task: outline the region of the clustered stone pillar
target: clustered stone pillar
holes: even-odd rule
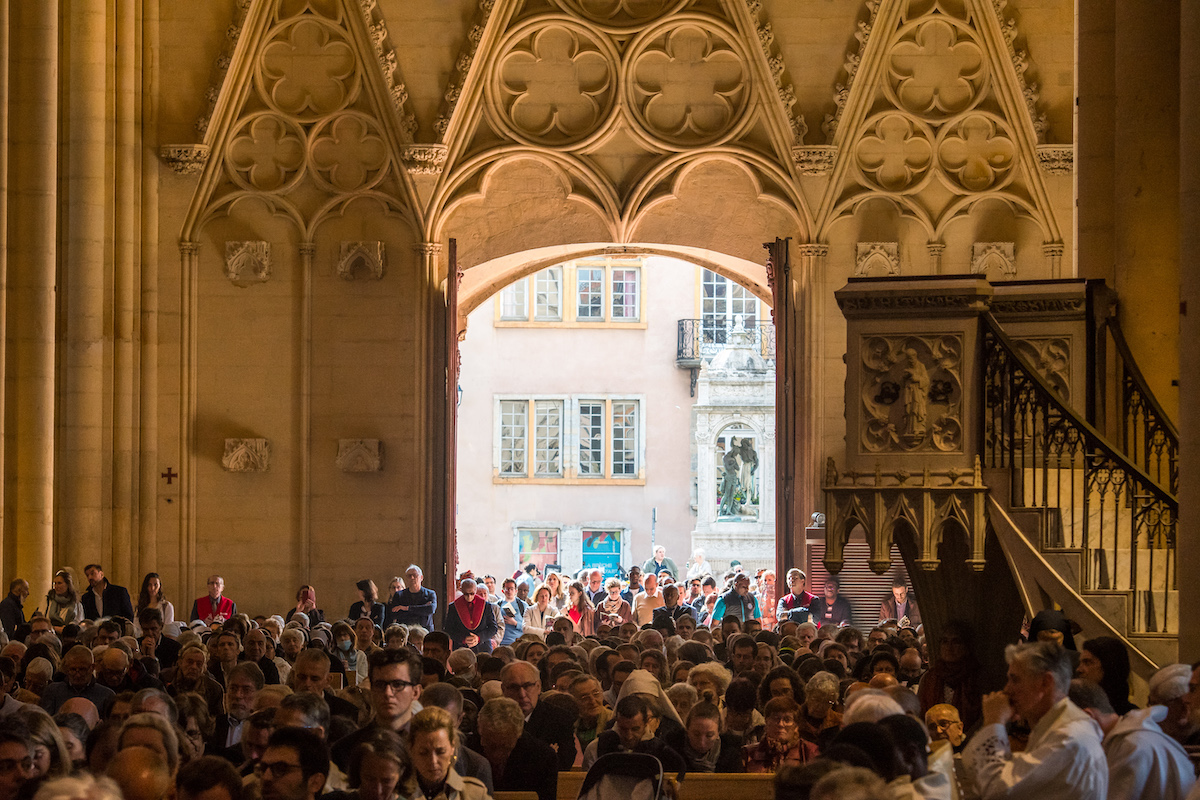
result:
[[[28,576],[35,596],[47,588],[53,564],[55,363],[58,154],[58,103],[59,5],[57,0],[12,3],[9,34],[10,121],[8,170],[8,262],[5,390],[4,559],[7,574]]]
[[[821,296],[820,276],[824,273],[824,263],[829,247],[824,244],[801,244],[796,247],[797,259],[792,272],[796,306],[797,385],[796,434],[796,476],[794,517],[795,535],[802,538],[811,514],[824,506],[822,487],[823,482],[821,421],[823,400],[821,359],[823,331],[826,323],[822,311],[825,306]],[[803,558],[802,547],[795,547],[794,558]],[[786,443],[778,442],[779,452],[786,453]]]
[[[1179,591],[1180,661],[1191,664],[1200,657],[1200,614],[1194,613],[1200,606],[1200,582],[1194,578],[1200,571],[1200,349],[1194,345],[1200,340],[1200,271],[1192,264],[1200,250],[1200,5],[1192,0],[1180,0],[1181,16],[1179,32],[1180,44],[1180,245],[1179,264],[1188,265],[1180,270],[1180,341],[1187,344],[1180,348],[1179,379],[1179,426],[1181,441],[1177,575]]]

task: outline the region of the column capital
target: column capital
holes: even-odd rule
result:
[[[828,244],[814,243],[807,243],[805,244],[797,244],[796,249],[798,255],[805,258],[818,258],[828,256],[829,248]]]
[[[439,255],[443,249],[443,244],[435,242],[421,242],[413,244],[413,250],[421,255],[432,256]]]
[[[1061,258],[1065,252],[1065,245],[1061,242],[1048,242],[1043,243],[1042,250],[1044,255],[1052,258],[1057,257]]]
[[[314,242],[301,242],[299,245],[299,253],[304,257],[313,257],[316,253],[316,246]]]
[[[199,249],[199,243],[192,241],[179,241],[179,249],[182,255],[195,255]]]

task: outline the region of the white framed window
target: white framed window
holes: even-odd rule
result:
[[[583,395],[538,397],[496,396],[495,475],[503,479],[638,480],[643,478],[645,428],[642,416],[643,398]]]
[[[576,271],[576,318],[581,321],[605,321],[605,270],[601,267],[579,267]]]
[[[701,310],[702,326],[705,343],[726,344],[728,334],[739,320],[746,329],[752,329],[757,323],[759,313],[758,300],[748,289],[711,270],[702,269],[702,299]]]
[[[611,319],[615,321],[640,322],[640,280],[641,272],[640,268],[624,267],[614,267],[611,272]]]
[[[500,318],[507,321],[528,321],[528,279],[521,279],[501,289],[500,302],[501,307]]]
[[[499,417],[499,444],[500,458],[499,471],[501,475],[516,476],[525,475],[527,470],[528,410],[529,403],[525,400],[501,400],[498,407]]]
[[[561,265],[542,270],[534,276],[535,295],[534,300],[534,319],[538,321],[562,321],[562,277],[563,271]]]

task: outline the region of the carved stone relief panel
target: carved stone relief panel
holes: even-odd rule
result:
[[[380,439],[340,439],[337,457],[335,462],[337,467],[344,472],[376,472],[382,470],[382,445]]]
[[[360,88],[361,74],[356,68],[356,59],[352,48],[336,25],[313,16],[305,16],[286,24],[263,50],[255,79],[264,101],[277,113],[306,121],[311,121],[346,108],[356,97]]]
[[[1071,341],[1069,337],[1048,336],[1014,339],[1014,345],[1017,350],[1026,360],[1049,384],[1055,393],[1065,402],[1071,403]]]
[[[857,246],[855,270],[855,276],[860,277],[872,275],[900,275],[899,243],[895,242],[859,242]]]
[[[225,272],[230,281],[238,285],[266,282],[270,278],[271,268],[271,244],[265,241],[232,241],[225,243]]]
[[[615,109],[619,57],[609,39],[585,26],[572,21],[542,18],[513,30],[502,47],[495,74],[487,86],[492,108],[497,111],[496,122],[519,141],[535,145],[575,145],[602,128]]]
[[[627,58],[628,81],[625,87],[626,100],[635,119],[656,141],[673,149],[713,143],[733,133],[751,97],[750,77],[745,58],[722,28],[706,21],[691,20],[649,32],[635,41]]]
[[[1015,242],[991,242],[985,243],[975,242],[972,251],[971,272],[977,274],[985,274],[990,270],[1006,278],[1011,278],[1016,275],[1015,248]]]
[[[915,192],[924,185],[933,164],[933,135],[928,126],[897,113],[883,113],[870,122],[854,150],[854,161],[866,185],[888,192]]]
[[[224,440],[224,454],[221,461],[222,467],[228,472],[258,472],[267,471],[269,467],[270,451],[270,441],[264,438],[231,438]]]
[[[961,452],[963,448],[962,399],[962,338],[960,334],[928,335],[863,335],[860,343],[862,420],[859,441],[861,452]]]
[[[942,129],[939,135],[938,159],[947,177],[964,192],[980,192],[1002,187],[1011,179],[1016,156],[1016,146],[1007,133],[1004,121],[987,113],[975,112]]]
[[[690,0],[557,0],[556,4],[569,11],[574,12],[593,22],[607,26],[618,27],[635,26],[644,24],[679,10],[688,4]]]
[[[384,273],[384,262],[385,246],[383,241],[342,241],[340,245],[339,260],[337,266],[337,274],[345,280],[354,280],[356,270],[364,271],[378,280],[382,278]]]
[[[975,105],[987,90],[989,73],[984,53],[967,24],[948,16],[939,15],[925,18],[907,26],[892,49],[888,63],[887,88],[897,106],[928,121],[939,120],[964,111]]]

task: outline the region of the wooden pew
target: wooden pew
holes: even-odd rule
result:
[[[492,793],[491,797],[495,800],[538,800],[537,792],[529,791],[497,791]]]
[[[774,774],[725,774],[691,773],[679,784],[679,800],[772,800],[774,793]],[[557,800],[576,800],[585,775],[583,771],[572,770],[559,772]]]

